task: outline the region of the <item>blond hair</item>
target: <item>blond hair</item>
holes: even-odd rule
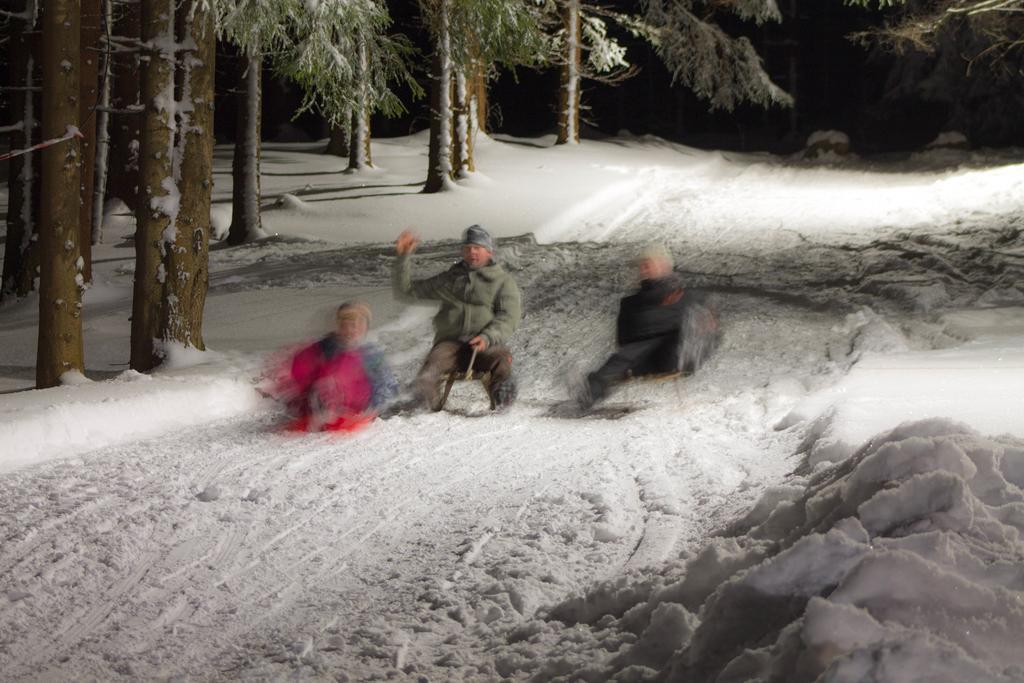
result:
[[[369,327],[372,317],[371,310],[368,304],[362,301],[350,301],[341,304],[338,308],[336,314],[337,319],[340,320],[352,317],[362,317]]]

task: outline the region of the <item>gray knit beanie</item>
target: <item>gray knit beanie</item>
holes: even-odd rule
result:
[[[478,245],[484,247],[490,252],[494,253],[494,244],[491,236],[480,224],[475,224],[470,226],[464,231],[462,245]]]

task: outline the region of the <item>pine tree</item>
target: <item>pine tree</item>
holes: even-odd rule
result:
[[[216,9],[220,34],[248,55],[265,54],[269,56],[269,67],[276,73],[294,81],[302,87],[304,98],[298,113],[312,109],[321,111],[333,126],[351,129],[361,142],[349,145],[357,166],[369,156],[368,116],[371,112],[396,113],[403,111],[400,101],[387,87],[388,80],[398,77],[417,88],[402,59],[409,51],[406,41],[385,34],[390,21],[385,4],[379,0],[278,0],[272,3],[257,3],[246,0],[217,0]],[[258,195],[258,143],[249,142],[248,147],[237,154],[255,163],[247,164],[244,183],[250,199]],[[250,210],[245,234],[240,226],[228,240],[233,243],[260,233]],[[251,130],[255,120],[249,117],[246,129]],[[250,99],[249,111],[256,111]],[[367,112],[358,116],[357,110]]]
[[[558,101],[558,133],[556,144],[575,144],[579,142],[582,101],[582,81],[587,80],[615,84],[635,74],[636,70],[626,58],[626,49],[608,31],[608,21],[613,22],[634,35],[649,38],[649,33],[641,20],[634,16],[612,10],[598,3],[581,0],[544,0],[542,7],[546,27],[550,35],[547,62],[560,67],[560,83]]]
[[[741,19],[758,23],[781,20],[781,14],[774,0],[734,0],[722,3],[694,0],[644,0],[646,24],[654,30],[653,39],[660,56],[672,75],[674,83],[681,83],[710,104],[711,108],[732,111],[739,103],[748,102],[762,106],[792,104],[792,98],[770,80],[754,47],[745,37],[733,38],[712,21],[713,14],[706,10],[725,9]]]
[[[264,52],[274,53],[278,48],[282,49],[286,39],[288,14],[295,3],[290,0],[280,0],[270,3],[241,0],[218,0],[214,7],[215,20],[219,34],[225,39],[237,46],[241,54],[240,82],[236,102],[237,110],[233,161],[232,218],[227,240],[232,246],[263,237],[260,209],[261,194],[260,181],[260,162],[263,59]]]
[[[564,41],[563,55],[564,63],[561,69],[558,110],[559,114],[557,144],[574,144],[579,142],[580,78],[581,57],[580,0],[563,0],[561,11],[562,16]]]
[[[342,116],[343,123],[339,124],[330,125],[329,141],[325,150],[325,154],[346,158],[350,157],[351,129],[351,112]],[[346,125],[343,121],[350,122]]]
[[[469,100],[468,78],[494,62],[509,65],[535,64],[543,58],[543,36],[539,26],[539,17],[532,3],[516,0],[420,0],[421,13],[432,37],[431,102],[431,121],[428,154],[428,175],[423,191],[428,193],[443,190],[453,178],[456,170],[464,172],[473,166],[471,135],[476,133],[474,126],[460,124],[456,113],[453,89],[458,78],[466,79],[466,84],[456,93]],[[471,106],[466,101],[459,106],[459,116],[468,117]],[[453,138],[453,132],[459,132],[460,139]]]
[[[22,297],[33,291],[38,257],[36,246],[36,221],[38,201],[38,165],[36,154],[14,155],[9,161],[8,183],[9,197],[6,219],[6,235],[2,276],[0,280],[0,299],[13,296]],[[9,147],[14,150],[28,148],[37,142],[37,96],[38,84],[36,73],[39,61],[36,56],[38,0],[26,0],[25,9],[18,15],[10,17],[12,29],[9,45],[8,76],[10,89],[9,109],[18,120],[9,127]]]
[[[390,83],[403,82],[412,92],[414,98],[423,94],[406,64],[413,50],[404,36],[389,34],[391,20],[386,4],[377,0],[332,1],[320,3],[306,12],[296,11],[289,15],[288,34],[294,37],[274,58],[274,71],[298,83],[303,90],[304,97],[300,112],[315,109],[327,117],[331,125],[349,130],[349,171],[357,171],[372,164],[370,118],[372,114],[399,115],[406,109],[391,89]]]
[[[142,107],[140,101],[141,53],[139,47],[142,29],[142,0],[118,5],[113,30],[116,44],[106,46],[113,51],[113,63],[112,120],[109,133],[110,143],[108,166],[110,170],[106,197],[113,199],[120,199],[133,213],[137,212],[140,184],[139,155],[142,133]]]
[[[461,68],[455,70],[453,110],[453,148],[451,156],[454,169],[453,174],[455,178],[459,178],[475,171],[474,148],[474,140],[477,130],[473,127],[472,116],[474,104],[472,100],[472,91],[470,85],[470,79],[467,75],[467,70]]]
[[[106,44],[105,36],[113,34],[113,0],[102,0],[101,30],[104,35],[104,44],[100,60],[98,93],[96,113],[96,157],[94,167],[91,227],[90,241],[94,246],[102,241],[102,233],[110,152],[110,109],[113,85],[113,55],[110,44]]]
[[[80,248],[78,193],[66,189],[80,186],[81,145],[77,136],[42,150],[42,189],[48,198],[43,204],[39,232],[41,263],[38,346],[36,384],[38,388],[56,386],[66,372],[84,370],[81,309],[81,295],[84,284]],[[51,141],[77,131],[78,122],[80,21],[80,7],[77,0],[54,0],[47,3],[43,16],[43,138]]]
[[[423,192],[434,193],[441,191],[451,179],[452,168],[450,151],[452,110],[451,99],[452,68],[451,57],[451,7],[453,0],[435,0],[429,7],[433,40],[430,98],[430,126],[428,146],[428,173]]]
[[[142,46],[146,53],[141,82],[141,100],[145,107],[140,149],[142,187],[137,213],[135,289],[133,298],[131,368],[146,371],[160,363],[168,343],[203,349],[202,318],[208,283],[208,245],[210,230],[210,202],[212,190],[213,84],[216,33],[210,8],[206,0],[192,0],[180,6],[176,0],[144,0],[142,7]]]
[[[174,38],[175,0],[142,0],[142,42],[147,58],[143,62],[141,78],[141,102],[145,106],[139,156],[141,185],[136,212],[137,227],[135,237],[136,260],[131,331],[131,348],[130,367],[138,371],[148,371],[158,363],[156,342],[160,334],[160,318],[166,271],[164,260],[165,232],[176,230],[177,204],[180,198],[173,171],[175,118],[174,76],[176,44]]]
[[[933,109],[943,108],[946,114],[940,130],[963,132],[972,144],[991,146],[1017,144],[1020,140],[1020,110],[1024,102],[1024,90],[1020,88],[1024,62],[1024,0],[937,0],[928,3],[899,0],[852,0],[858,6],[886,8],[885,26],[854,34],[852,38],[864,45],[898,55],[886,79],[882,105],[902,109],[910,102],[925,102]],[[942,131],[920,131],[928,136]],[[907,141],[922,143],[927,140]]]
[[[83,276],[86,282],[92,281],[93,188],[97,145],[96,107],[98,102],[99,69],[102,15],[101,0],[81,0],[81,39],[79,116],[82,148],[79,228],[81,233],[79,242],[83,261]]]
[[[901,0],[849,0],[849,4],[867,8],[876,5],[880,8],[900,8],[893,21],[883,28],[863,34],[857,37],[878,39],[890,48],[932,51],[943,40],[943,33],[959,26],[967,27],[986,44],[984,52],[994,52],[992,56],[998,58],[1024,46],[1024,0],[940,0],[924,3]],[[966,54],[966,58],[971,59],[974,55]]]
[[[232,197],[232,217],[227,240],[229,244],[236,245],[266,236],[262,229],[260,206],[261,198],[261,183],[260,164],[262,129],[262,83],[263,57],[257,46],[253,45],[242,56],[243,72],[236,102],[237,110],[232,175],[233,182]]]
[[[370,118],[372,105],[370,97],[369,46],[366,40],[359,40],[356,46],[355,71],[354,73],[355,105],[352,109],[352,135],[350,145],[350,158],[348,169],[356,171],[373,166],[371,144],[371,122]]]
[[[208,285],[208,248],[210,233],[210,210],[212,189],[214,78],[216,43],[213,16],[204,0],[192,0],[178,15],[179,41],[194,48],[180,53],[181,98],[176,108],[178,145],[175,151],[174,179],[182,199],[173,231],[164,235],[166,274],[163,288],[160,338],[163,344],[174,343],[201,350],[205,348],[202,335],[203,312]]]
[[[487,134],[489,130],[489,102],[487,80],[488,82],[488,65],[478,58],[470,74],[471,128],[475,136],[477,132]]]

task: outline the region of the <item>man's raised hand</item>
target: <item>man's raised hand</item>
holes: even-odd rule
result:
[[[403,256],[413,253],[419,244],[419,240],[415,233],[410,230],[404,230],[398,237],[396,241],[396,251],[399,256]]]

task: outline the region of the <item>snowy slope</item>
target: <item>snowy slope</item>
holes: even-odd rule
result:
[[[86,302],[87,370],[98,383],[0,396],[0,666],[11,679],[430,679],[745,680],[773,675],[780,680],[895,680],[942,661],[936,680],[1021,680],[1022,663],[1008,638],[1020,628],[1023,422],[1018,415],[1024,368],[1021,361],[1022,167],[1008,154],[921,157],[892,165],[817,166],[759,155],[726,155],[627,137],[560,150],[535,140],[483,141],[480,173],[450,195],[418,196],[426,142],[420,136],[376,143],[377,171],[337,174],[343,163],[302,146],[270,146],[264,154],[269,241],[213,252],[205,336],[214,353],[180,360],[146,380],[125,371],[132,253],[110,225]],[[281,435],[276,408],[252,392],[269,353],[323,333],[339,300],[364,297],[375,309],[375,334],[402,378],[411,379],[429,343],[431,308],[397,305],[390,296],[391,239],[409,226],[427,239],[417,258],[418,273],[437,273],[456,257],[454,237],[469,222],[482,222],[500,236],[499,254],[524,289],[526,317],[514,345],[522,401],[508,414],[489,416],[478,388],[459,385],[448,413],[396,416],[350,438]],[[687,282],[712,289],[726,330],[724,346],[706,369],[684,382],[623,389],[605,414],[584,421],[557,418],[565,373],[596,363],[611,347],[616,298],[633,285],[628,264],[637,242],[655,238],[671,242]],[[34,300],[0,308],[0,390],[31,386],[34,345]],[[229,150],[218,150],[217,196],[229,198]]]

